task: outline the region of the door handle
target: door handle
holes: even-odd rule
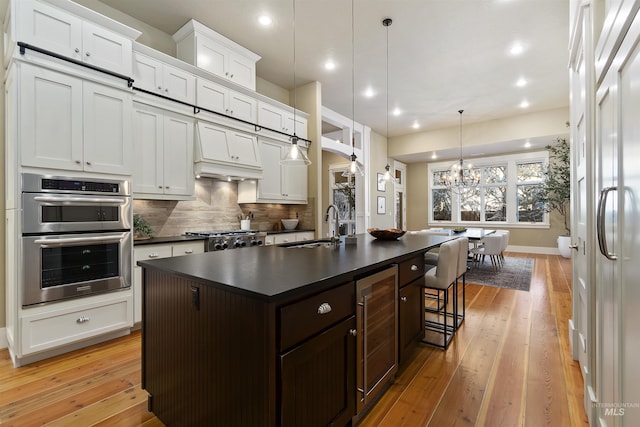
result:
[[[571,249],[575,249],[577,252],[578,248],[578,244],[570,244],[568,247]]]
[[[596,225],[597,237],[600,251],[608,260],[617,260],[617,256],[609,251],[607,246],[605,228],[605,220],[604,216],[606,207],[606,203],[609,193],[613,191],[617,191],[617,186],[603,188],[601,191],[597,207]]]

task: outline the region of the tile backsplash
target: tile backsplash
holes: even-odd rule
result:
[[[260,204],[237,204],[237,183],[205,178],[196,180],[195,191],[196,200],[189,201],[139,200],[134,200],[134,212],[146,220],[154,230],[154,236],[159,237],[181,235],[188,231],[240,229],[240,219],[246,219],[248,215],[252,214],[251,229],[270,232],[284,218],[296,218],[300,220],[298,229],[313,229],[315,222],[313,216],[313,208],[314,200],[310,199],[308,205]]]

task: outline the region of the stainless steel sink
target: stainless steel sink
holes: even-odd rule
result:
[[[301,242],[295,242],[279,244],[278,246],[286,248],[310,248],[329,247],[333,246],[330,239],[320,239],[318,240],[307,241]]]

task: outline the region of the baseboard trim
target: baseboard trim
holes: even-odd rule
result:
[[[0,349],[4,349],[8,348],[8,342],[6,334],[6,328],[4,327],[2,328],[0,328]]]
[[[548,247],[526,246],[515,246],[509,245],[506,250],[508,252],[512,252],[529,253],[536,254],[557,255],[561,255],[557,247]]]

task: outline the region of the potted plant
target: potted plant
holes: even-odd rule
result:
[[[142,240],[151,238],[153,234],[153,229],[146,220],[141,217],[137,214],[134,214],[133,218],[134,240]]]
[[[570,152],[570,146],[566,139],[562,138],[557,138],[556,143],[551,145],[547,145],[546,148],[549,152],[549,163],[544,173],[543,190],[543,200],[546,213],[557,211],[562,217],[565,230],[565,234],[558,237],[558,249],[563,257],[568,258],[571,256],[570,241],[571,241],[569,220],[571,191]]]

